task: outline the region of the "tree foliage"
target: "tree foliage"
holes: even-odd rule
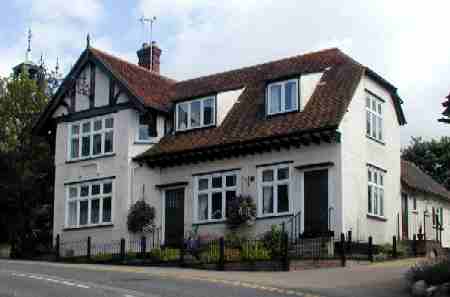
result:
[[[412,162],[432,177],[438,182],[444,185],[450,191],[450,137],[443,137],[437,140],[434,139],[429,141],[425,141],[420,137],[413,137],[408,147],[402,151],[402,158]]]
[[[155,209],[144,201],[138,201],[133,205],[132,205],[128,214],[127,221],[128,230],[133,233],[139,233],[143,232],[145,227],[153,227],[155,215]]]
[[[51,223],[53,183],[53,166],[49,151],[49,145],[44,139],[32,137],[32,124],[49,100],[37,83],[25,74],[3,80],[3,88],[0,94],[0,230],[2,235],[12,244],[14,256],[23,257],[31,256],[51,245]]]

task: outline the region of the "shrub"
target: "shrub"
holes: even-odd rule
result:
[[[391,256],[393,252],[393,248],[392,244],[386,243],[387,244],[380,245],[379,248],[379,253]],[[406,244],[400,241],[398,242],[397,243],[397,255],[401,257],[407,255],[407,250],[408,252],[407,246]]]
[[[144,227],[153,226],[154,222],[155,214],[155,209],[144,201],[138,201],[133,205],[131,207],[127,219],[128,230],[133,233],[138,233],[143,232]]]
[[[241,237],[238,233],[234,232],[228,232],[227,234],[226,232],[224,239],[226,243],[227,246],[232,247],[238,248],[242,246],[242,244],[246,242],[248,240],[247,236],[243,235]]]
[[[429,286],[439,285],[445,283],[450,282],[450,258],[438,258],[431,260],[425,261],[415,265],[407,272],[407,277],[411,282],[415,282],[420,280],[424,280]]]
[[[180,251],[179,249],[167,248],[162,249],[158,248],[150,250],[150,257],[152,260],[165,262],[176,261],[180,258]]]
[[[272,225],[270,230],[264,233],[263,238],[264,246],[269,250],[270,250],[272,257],[276,257],[281,255],[282,253],[282,243],[283,233],[281,229],[278,225]]]
[[[238,195],[228,203],[227,202],[227,207],[226,211],[227,215],[227,222],[226,220],[227,225],[230,229],[234,229],[239,227],[245,224],[251,224],[255,220],[256,216],[256,206],[253,200],[250,196]]]
[[[267,249],[263,243],[258,241],[248,241],[243,244],[242,249],[242,260],[247,261],[254,261],[269,260],[271,259],[270,255],[271,251]]]

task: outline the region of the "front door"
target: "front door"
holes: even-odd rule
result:
[[[182,243],[184,236],[184,188],[180,188],[176,189],[165,190],[165,227],[164,231],[165,235],[165,245],[169,246],[178,247]]]
[[[322,169],[324,170],[306,171],[304,174],[304,237],[316,237],[324,235],[328,232],[328,169]]]
[[[408,220],[409,222],[408,213],[408,197],[406,194],[402,194],[402,203],[401,201],[402,209],[402,239],[407,240],[409,235],[408,232]]]

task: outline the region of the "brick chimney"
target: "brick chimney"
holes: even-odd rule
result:
[[[157,43],[153,41],[153,43],[152,47],[147,43],[143,44],[142,48],[137,51],[138,60],[138,64],[143,67],[153,71],[154,72],[159,74],[160,72],[160,63],[161,49],[155,44]],[[151,47],[152,49],[153,55],[152,62],[150,58],[151,54]],[[151,62],[153,65],[153,67],[150,66]]]

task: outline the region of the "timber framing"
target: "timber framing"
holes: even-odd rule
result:
[[[112,69],[102,61],[91,51],[90,47],[88,47],[79,58],[72,69],[66,77],[46,108],[42,113],[37,121],[33,126],[33,133],[37,135],[44,135],[53,128],[49,126],[50,121],[49,120],[54,112],[62,103],[66,95],[70,95],[71,90],[75,88],[76,79],[87,65],[91,65],[91,75],[89,101],[92,109],[94,100],[93,101],[95,86],[95,72],[99,69],[106,73],[114,83],[114,87],[112,101],[110,97],[109,103],[112,104],[116,103],[120,94],[126,94],[132,103],[132,107],[142,112],[149,110],[166,114],[167,110],[159,110],[145,105],[142,99],[133,92],[126,81],[114,73]],[[71,110],[74,115],[74,107],[71,102]],[[71,101],[75,101],[72,97]],[[116,88],[119,91],[115,92]]]
[[[149,156],[141,155],[135,158],[134,161],[145,164],[151,168],[160,167],[158,168],[172,167],[182,165],[219,160],[257,154],[284,149],[298,148],[303,146],[338,143],[340,142],[340,133],[336,131],[336,127],[325,129],[318,131],[308,131],[254,140],[246,142],[233,143],[202,148],[193,150],[176,152]]]

